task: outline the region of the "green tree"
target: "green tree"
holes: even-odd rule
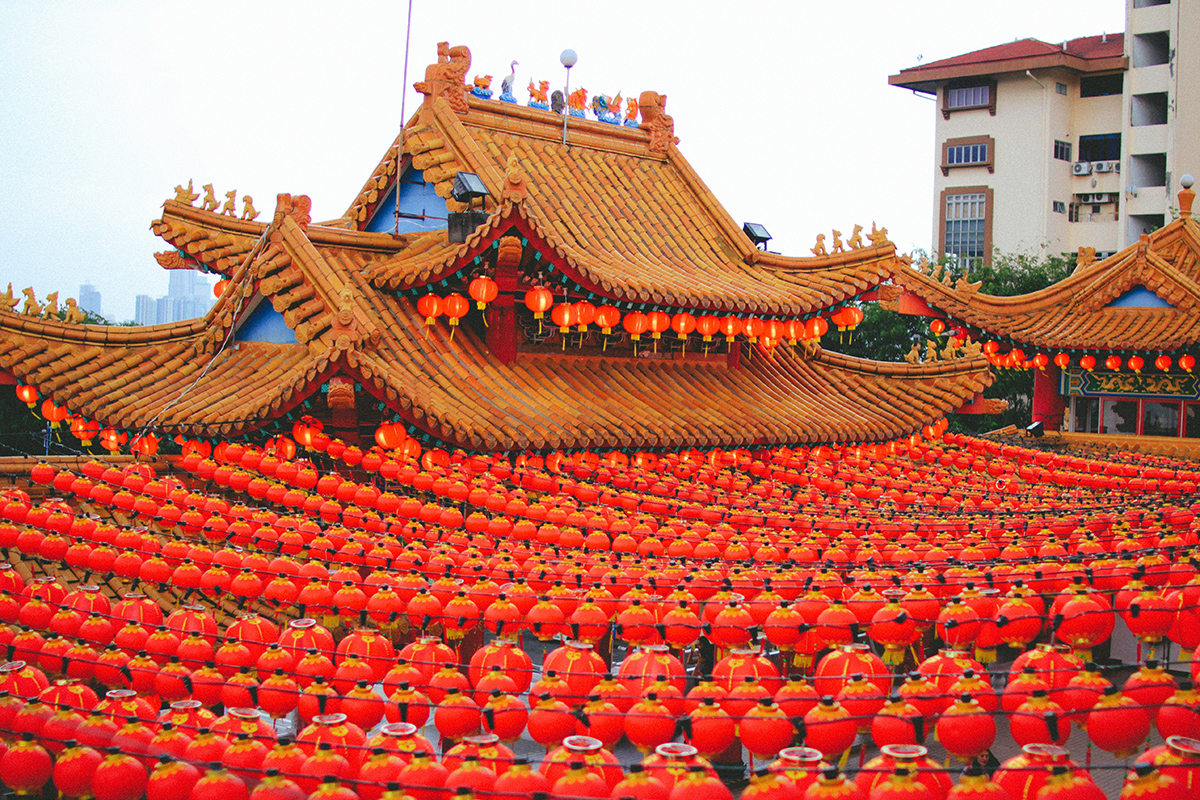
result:
[[[832,331],[823,338],[822,347],[849,355],[883,361],[902,361],[916,342],[923,353],[926,341],[934,337],[929,328],[930,318],[904,315],[881,309],[877,303],[860,304],[865,318],[852,336]],[[1075,267],[1075,254],[1032,256],[996,252],[990,265],[974,265],[965,276],[972,282],[981,281],[980,293],[1000,296],[1012,296],[1031,293],[1047,287],[1069,276]],[[996,381],[984,394],[988,397],[1008,400],[1008,408],[999,415],[951,415],[951,430],[967,433],[980,433],[1011,425],[1028,425],[1032,410],[1033,372],[1028,370],[993,369]],[[951,274],[952,281],[964,275],[964,271],[943,260],[938,263]],[[943,346],[946,342],[944,333],[937,341]]]

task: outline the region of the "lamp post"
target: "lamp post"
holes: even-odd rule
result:
[[[570,105],[569,78],[570,70],[577,62],[577,55],[575,51],[571,49],[566,49],[560,55],[560,62],[567,69],[566,82],[564,96],[565,105],[564,110],[564,116],[563,135],[562,142],[564,146],[567,144],[567,126],[571,110]]]

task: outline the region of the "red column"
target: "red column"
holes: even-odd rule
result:
[[[1032,422],[1041,421],[1047,430],[1057,430],[1061,427],[1067,403],[1066,398],[1059,393],[1060,381],[1060,369],[1052,364],[1043,369],[1034,370],[1034,385],[1032,401]]]
[[[514,296],[502,294],[487,308],[488,326],[486,338],[488,346],[497,360],[506,364],[512,362],[517,354],[517,337],[514,304]]]

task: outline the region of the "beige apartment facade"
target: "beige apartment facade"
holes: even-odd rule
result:
[[[1088,246],[1101,255],[1113,252],[1172,218],[1167,189],[1173,176],[1195,171],[1200,129],[1200,75],[1200,53],[1188,43],[1200,34],[1200,4],[1192,0],[1127,0],[1127,32],[1089,36],[1055,44],[1026,39],[906,69],[888,79],[890,83],[936,99],[933,252],[988,263],[994,252],[1035,254],[1069,252]]]

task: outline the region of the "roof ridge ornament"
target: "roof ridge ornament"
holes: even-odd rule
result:
[[[642,121],[639,127],[649,131],[650,137],[648,148],[651,153],[665,155],[670,145],[679,143],[679,138],[674,136],[674,123],[673,118],[665,112],[667,97],[651,90],[641,92],[638,101]]]
[[[520,165],[518,158],[514,155],[510,155],[507,162],[505,174],[505,182],[501,192],[501,198],[503,202],[519,203],[528,197],[528,180],[526,174]]]
[[[465,114],[469,111],[467,96],[469,88],[463,79],[470,69],[472,60],[470,49],[465,46],[450,47],[448,42],[440,42],[437,46],[437,62],[426,67],[425,80],[414,83],[414,88],[426,96],[424,107],[426,110],[437,98],[444,98],[452,110],[459,114]]]

